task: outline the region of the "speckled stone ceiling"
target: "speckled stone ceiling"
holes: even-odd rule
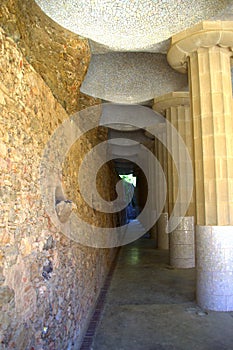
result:
[[[230,4],[232,0],[181,0],[177,1],[163,0],[65,0],[36,0],[37,3],[48,16],[61,25],[73,32],[93,40],[114,50],[142,51],[151,47],[155,44],[167,39],[172,35],[189,27],[202,20],[211,18],[224,10],[226,6]]]
[[[102,105],[102,111],[100,119],[99,125],[104,125],[109,127],[110,129],[123,131],[127,132],[131,131],[132,132],[139,129],[144,129],[147,127],[155,126],[158,124],[164,123],[164,118],[157,112],[147,107],[139,105],[119,104],[106,103]]]
[[[110,53],[97,55],[93,55],[84,81],[81,86],[81,91],[86,94],[116,103],[140,103],[151,99],[157,96],[173,91],[182,90],[186,88],[188,84],[186,75],[178,73],[169,66],[167,62],[166,55],[161,54],[130,52],[118,53]]]

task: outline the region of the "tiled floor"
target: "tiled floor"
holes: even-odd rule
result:
[[[172,269],[168,264],[168,252],[154,249],[154,240],[143,238],[121,249],[117,263],[106,297],[104,306],[100,295],[100,308],[97,304],[98,320],[87,335],[86,342],[89,335],[88,347],[83,347],[80,349],[106,350],[233,350],[233,313],[226,313],[206,312],[195,305],[195,270]],[[103,291],[105,297],[107,284]],[[91,324],[95,321],[95,315]],[[101,307],[103,309],[100,316]]]

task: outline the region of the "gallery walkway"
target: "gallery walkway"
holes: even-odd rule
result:
[[[168,263],[168,252],[154,249],[154,240],[143,238],[122,248],[120,252],[118,260],[108,292],[99,324],[96,331],[91,349],[96,350],[190,350],[228,350],[233,349],[233,313],[207,312],[197,307],[194,301],[195,295],[195,270],[172,269]]]

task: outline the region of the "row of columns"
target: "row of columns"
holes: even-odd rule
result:
[[[174,126],[184,141],[189,152],[194,171],[194,190],[186,213],[178,226],[169,235],[169,240],[158,248],[170,248],[170,262],[173,266],[185,268],[194,267],[196,260],[197,280],[196,291],[198,304],[204,308],[219,311],[233,311],[233,141],[232,86],[230,59],[232,55],[233,39],[233,22],[215,22],[205,21],[172,37],[171,44],[167,58],[170,65],[175,69],[184,73],[188,71],[190,96],[188,92],[175,92],[155,99],[153,108],[164,115],[167,120]],[[165,235],[167,226],[166,216],[171,216],[178,195],[179,181],[177,171],[171,156],[160,142],[156,141],[157,156],[164,170],[167,180],[167,204],[158,222],[158,242]],[[167,143],[179,158],[179,148],[172,133],[167,132]],[[180,158],[181,165],[185,172],[185,166]]]
[[[170,249],[170,264],[175,267],[180,268],[190,268],[195,266],[194,222],[195,204],[193,194],[191,198],[184,198],[189,204],[185,216],[179,217],[179,225],[168,235],[167,227],[168,223],[168,215],[171,216],[177,197],[179,181],[186,181],[186,161],[182,157],[181,146],[179,142],[179,138],[172,131],[169,126],[171,122],[178,132],[179,137],[182,137],[185,142],[187,150],[191,158],[191,162],[193,162],[193,140],[189,96],[189,92],[174,92],[155,99],[153,107],[156,111],[164,115],[168,123],[168,126],[164,125],[161,137],[164,141],[164,146],[160,141],[156,140],[157,152],[157,157],[161,164],[166,175],[167,181],[167,205],[165,205],[164,210],[158,221],[158,249]],[[178,178],[176,167],[171,154],[167,152],[166,145],[170,149],[177,153],[176,156],[184,174],[182,179]],[[160,184],[159,183],[157,196],[159,197]]]

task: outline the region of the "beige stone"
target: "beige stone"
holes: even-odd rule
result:
[[[32,245],[29,239],[23,238],[21,241],[21,253],[23,257],[24,257],[31,254],[32,250]]]
[[[225,23],[224,21],[204,21],[176,35],[171,38],[171,44],[170,48],[168,52],[168,61],[171,66],[177,70],[183,73],[187,71],[187,57],[189,57],[190,53],[195,52],[199,47],[203,47],[207,48],[212,47],[233,47],[233,24],[229,21]]]
[[[79,342],[86,326],[87,318],[91,314],[98,294],[115,254],[115,250],[84,247],[65,237],[55,226],[46,212],[41,198],[40,177],[40,162],[46,144],[58,125],[68,118],[68,113],[64,110],[42,78],[26,60],[16,43],[0,29],[0,62],[1,88],[6,104],[1,106],[0,127],[2,167],[0,173],[1,194],[0,199],[1,216],[0,221],[0,249],[1,283],[3,274],[6,284],[14,293],[15,299],[5,304],[1,311],[11,322],[11,328],[7,331],[7,326],[1,336],[11,338],[7,347],[14,348],[20,328],[28,329],[29,325],[32,332],[24,334],[23,349],[32,341],[35,348],[42,348],[41,332],[43,328],[38,329],[38,321],[42,328],[48,321],[49,311],[52,315],[49,323],[57,343],[49,346],[55,348],[67,348],[70,341],[70,333],[63,332],[63,324],[71,323],[73,342]],[[78,142],[68,155],[64,175],[63,184],[69,197],[72,192],[75,201],[79,201],[77,185],[78,166],[87,150],[106,138],[106,129],[96,129]],[[116,176],[109,164],[99,174],[98,187],[109,198],[114,197]],[[103,213],[96,214],[82,201],[78,202],[81,214],[85,212],[86,217],[92,224],[96,219],[107,227],[113,225],[114,215],[107,216]],[[42,296],[38,291],[43,290],[46,285],[48,289]],[[71,112],[76,104],[77,101],[68,107]],[[113,190],[106,192],[105,184]],[[0,11],[6,10],[5,2]],[[87,178],[87,190],[90,185]],[[65,177],[69,175],[69,182]],[[62,333],[62,339],[58,338]]]
[[[231,208],[229,204],[232,202],[228,184],[231,180],[232,169],[232,163],[230,155],[232,151],[232,87],[230,67],[231,48],[233,43],[233,22],[228,22],[227,25],[223,22],[208,22],[203,22],[184,32],[180,33],[172,38],[170,49],[168,53],[168,60],[173,67],[179,71],[185,71],[188,63],[189,75],[189,81],[191,93],[191,102],[193,118],[194,134],[195,174],[197,213],[197,223],[200,225],[231,225],[233,220]],[[180,65],[181,58],[186,65]],[[220,159],[225,160],[220,162]]]
[[[90,58],[90,51],[87,39],[85,39],[61,27],[46,16],[40,9],[33,0],[27,0],[23,2],[16,0],[10,1],[6,0],[2,0],[0,10],[0,25],[4,28],[6,32],[17,44],[22,51],[27,60],[42,77],[60,103],[70,115],[86,107],[101,102],[80,92],[80,86],[86,73]],[[36,86],[31,90],[35,93]],[[0,101],[4,102],[1,96]]]
[[[154,99],[153,109],[161,113],[166,116],[167,120],[176,128],[179,134],[183,139],[186,144],[189,153],[193,162],[193,148],[194,146],[192,141],[193,135],[193,130],[191,121],[190,106],[189,108],[190,101],[189,92],[173,92]],[[172,211],[177,198],[178,188],[179,182],[176,167],[168,151],[167,154],[168,194],[168,199],[169,215]],[[167,135],[167,139],[168,147],[170,147],[176,152],[176,156],[179,161],[179,165],[182,173],[186,173],[186,164],[179,153],[179,147],[177,137],[170,134],[170,130],[168,128]],[[187,213],[188,217],[194,215],[194,196],[193,194]]]

